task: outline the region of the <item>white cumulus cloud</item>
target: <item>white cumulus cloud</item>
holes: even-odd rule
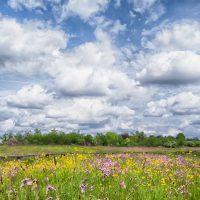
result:
[[[109,2],[109,0],[80,0],[82,1],[76,0],[70,0],[65,2],[65,4],[61,6],[60,10],[57,12],[61,13],[59,17],[58,15],[59,20],[61,21],[70,16],[74,16],[72,15],[78,16],[82,19],[85,20],[87,20],[93,16],[97,15],[100,12],[104,11],[106,8]]]
[[[53,96],[52,94],[48,94],[46,90],[39,85],[35,85],[31,86],[25,86],[19,90],[16,94],[12,95],[9,95],[5,97],[5,100],[9,106],[13,107],[31,109],[42,109],[45,105],[51,101],[52,101]]]
[[[191,92],[183,92],[174,96],[168,97],[170,98],[163,99],[156,101],[152,101],[147,104],[147,107],[144,114],[145,116],[149,116],[160,117],[165,115],[166,114],[170,113],[174,115],[191,115],[200,114],[200,110],[199,106],[200,102],[200,96],[195,95]]]
[[[199,52],[200,50],[199,45],[200,47],[200,26],[199,22],[195,21],[184,21],[180,22],[176,22],[168,24],[163,27],[155,33],[152,40],[145,42],[144,43],[144,47],[158,51],[175,51],[180,50],[178,51],[190,50],[195,52]]]
[[[55,29],[47,25],[47,26],[40,22],[35,21],[31,21],[22,23],[17,22],[15,19],[2,17],[0,20],[0,70],[8,69],[13,71],[20,72],[25,74],[30,73],[30,74],[41,69],[44,64],[49,60],[58,54],[60,49],[66,48],[67,43],[68,39],[66,35],[63,31]]]
[[[146,54],[144,58],[143,56],[140,65],[142,65],[143,69],[136,75],[140,82],[145,83],[169,84],[183,84],[192,83],[200,80],[200,55],[195,53],[196,52],[188,51],[172,51],[168,52],[163,52],[151,54]]]

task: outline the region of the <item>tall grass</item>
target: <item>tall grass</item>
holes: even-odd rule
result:
[[[13,160],[0,163],[0,196],[2,200],[24,200],[28,199],[31,200],[49,199],[71,200],[82,199],[86,200],[91,199],[114,199],[118,200],[133,199],[143,199],[147,200],[154,199],[174,199],[181,200],[192,199],[196,200],[200,199],[200,165],[199,158],[189,155],[182,156],[166,155],[138,154],[130,155],[132,154],[105,155],[83,154],[78,153],[76,154],[66,154],[65,156],[39,157],[23,160]]]

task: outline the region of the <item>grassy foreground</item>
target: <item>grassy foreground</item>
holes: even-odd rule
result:
[[[164,154],[173,153],[186,153],[191,151],[195,153],[200,153],[200,147],[187,147],[173,148],[153,147],[110,147],[98,146],[94,147],[82,146],[75,146],[55,145],[43,145],[39,146],[35,145],[31,146],[30,145],[26,146],[25,145],[21,146],[11,146],[4,145],[0,146],[0,156],[22,155],[32,155],[46,153],[58,154],[61,153],[74,153],[72,152],[86,153],[90,152],[91,153],[144,153],[148,152],[151,153],[160,153]]]
[[[172,154],[166,155],[146,154],[142,153],[132,154],[125,153],[121,154],[105,154],[101,155],[76,153],[72,154],[67,154],[63,156],[52,156],[48,157],[42,156],[21,160],[13,160],[0,162],[0,200],[76,200],[80,199],[85,200],[129,200],[152,200],[162,199],[171,200],[188,200],[186,199],[196,200],[200,199],[200,162],[199,158],[190,154],[181,155],[176,156]]]
[[[130,200],[154,200],[160,199],[173,200],[196,200],[200,199],[200,159],[199,154],[200,148],[179,148],[171,149],[155,147],[150,148],[146,147],[88,147],[66,146],[0,146],[0,156],[4,159],[0,159],[0,200],[76,200],[80,199],[85,200]],[[19,160],[13,159],[6,159],[6,157],[17,155],[39,155]],[[52,156],[45,156],[45,154],[59,154]]]

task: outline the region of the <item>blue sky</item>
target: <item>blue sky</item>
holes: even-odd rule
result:
[[[200,87],[199,83],[200,77],[200,2],[196,0],[71,0],[2,0],[0,7],[0,132],[11,131],[25,131],[39,128],[43,131],[54,129],[68,131],[77,131],[94,133],[98,132],[113,131],[122,132],[143,131],[147,134],[161,135],[175,135],[180,132],[184,132],[189,137],[200,137]]]

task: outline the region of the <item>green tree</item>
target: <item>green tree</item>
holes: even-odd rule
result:
[[[104,146],[107,146],[108,144],[108,143],[107,139],[105,135],[101,133],[97,133],[95,137],[95,142],[96,144],[102,146],[100,145]]]
[[[84,136],[85,144],[88,145],[95,145],[95,143],[94,139],[92,135],[90,135],[88,134]]]
[[[183,146],[185,142],[185,138],[186,139],[184,134],[183,133],[179,133],[176,137],[177,145],[179,146]]]
[[[117,133],[111,132],[107,132],[105,135],[108,142],[108,145],[111,145],[115,146],[120,144],[119,141],[119,135]]]

